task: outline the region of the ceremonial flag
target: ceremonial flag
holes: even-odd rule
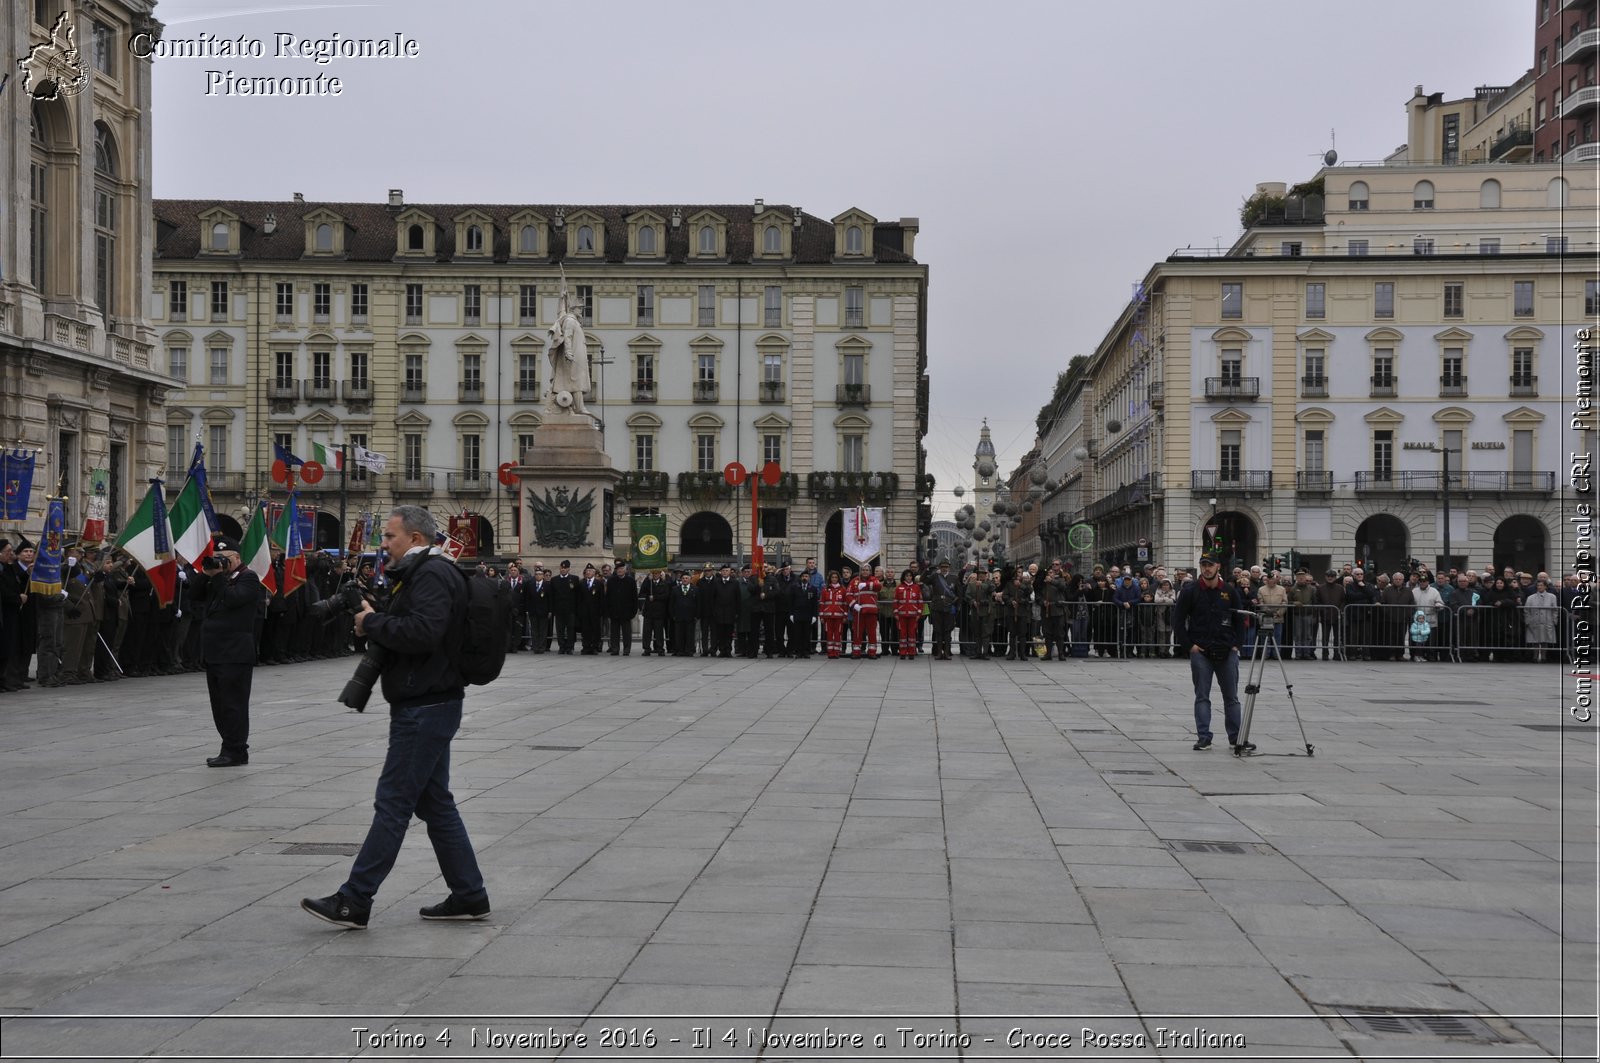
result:
[[[380,453],[369,450],[362,446],[357,445],[353,447],[353,459],[355,463],[375,474],[383,474],[386,468],[386,456]]]
[[[291,468],[298,467],[304,464],[303,461],[286,448],[280,445],[274,440],[273,446],[274,450],[275,458]]]
[[[842,552],[845,557],[863,565],[878,556],[881,550],[884,510],[880,508],[867,508],[862,503],[843,514],[844,530]]]
[[[181,491],[172,505],[169,515],[173,538],[173,549],[177,556],[195,566],[199,566],[204,558],[212,552],[212,537],[217,527],[214,514],[210,509],[205,483],[202,444],[196,443],[188,477]]]
[[[173,601],[176,584],[177,563],[173,558],[170,529],[160,479],[153,479],[143,501],[114,544],[137,560],[148,574],[162,607]]]
[[[354,555],[361,553],[365,548],[368,531],[372,518],[372,514],[364,510],[355,521],[347,549],[347,554]]]
[[[0,453],[0,476],[4,489],[4,504],[3,519],[15,521],[27,520],[36,456],[36,451],[17,449]]]
[[[79,540],[84,544],[97,544],[104,541],[109,510],[109,470],[101,468],[90,469],[91,488],[85,511],[85,524]]]
[[[344,458],[342,446],[329,446],[313,441],[312,446],[312,459],[328,470],[342,471]]]
[[[59,594],[62,588],[63,542],[66,518],[64,500],[60,498],[48,498],[44,529],[30,574],[29,593],[51,596]]]
[[[637,570],[651,571],[665,568],[667,564],[666,537],[667,532],[666,517],[662,515],[642,515],[630,517],[630,529],[633,542],[632,563]]]
[[[263,507],[258,505],[246,530],[241,545],[241,558],[246,567],[252,570],[269,590],[273,589],[269,581],[273,575],[269,547],[269,540]]]
[[[306,561],[304,555],[302,533],[296,501],[296,493],[290,492],[282,515],[272,530],[272,542],[284,551],[284,585],[282,589],[285,596],[294,593],[306,580]]]

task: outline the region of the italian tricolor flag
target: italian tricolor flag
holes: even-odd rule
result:
[[[199,482],[191,475],[168,511],[172,533],[172,548],[175,554],[193,566],[198,566],[213,550],[212,530],[206,517]]]
[[[144,499],[114,544],[139,561],[150,579],[162,606],[172,603],[176,587],[177,563],[172,554],[171,534],[160,480],[153,480]]]
[[[258,505],[244,535],[241,545],[241,554],[244,565],[254,572],[258,578],[271,592],[274,588],[270,581],[273,576],[269,546],[269,540],[264,508]]]
[[[332,471],[343,471],[343,447],[326,445],[312,441],[312,459],[320,464],[326,469]]]
[[[306,580],[306,566],[295,493],[290,491],[287,502],[271,534],[271,542],[284,551],[284,584],[282,591],[285,597],[295,592]],[[271,591],[277,592],[274,572],[264,581]]]

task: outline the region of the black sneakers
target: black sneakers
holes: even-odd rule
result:
[[[367,927],[371,909],[358,906],[352,899],[341,892],[323,898],[304,898],[301,902],[302,909],[324,921],[348,929],[363,929]]]
[[[1232,749],[1235,755],[1242,755],[1256,750],[1256,744],[1249,742],[1233,742]]]
[[[1197,751],[1209,748],[1212,744],[1212,740],[1209,736],[1196,741],[1192,748]]]
[[[444,901],[438,904],[421,908],[419,912],[422,919],[436,921],[457,920],[482,920],[490,914],[490,906],[486,897],[474,902],[463,902],[453,894]]]

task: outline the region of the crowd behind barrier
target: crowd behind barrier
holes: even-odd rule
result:
[[[960,570],[917,562],[896,573],[877,567],[823,574],[809,558],[805,566],[675,569],[634,577],[623,563],[575,573],[566,565],[478,565],[474,575],[508,587],[514,608],[508,651],[631,655],[636,640],[643,656],[877,657],[960,654],[971,659],[1169,658],[1187,655],[1173,644],[1172,603],[1191,570],[1100,568],[1076,574],[1068,564]],[[1425,567],[1369,578],[1361,568],[1347,565],[1322,575],[1237,568],[1231,577],[1254,616],[1242,618],[1245,655],[1269,632],[1282,657],[1293,660],[1570,663],[1596,607],[1576,573],[1554,582],[1544,573],[1450,571],[1437,587]],[[53,602],[26,595],[31,552],[0,547],[0,691],[23,689],[30,679],[54,687],[200,669],[199,628],[189,607],[187,566],[181,566],[174,600],[162,606],[145,572],[121,551],[71,549],[62,593]],[[362,652],[351,622],[351,588],[381,609],[389,591],[372,559],[309,554],[304,585],[289,591],[281,553],[275,552],[257,631],[260,664],[282,664]]]

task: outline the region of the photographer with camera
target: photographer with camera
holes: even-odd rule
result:
[[[1186,583],[1178,594],[1173,610],[1174,644],[1188,647],[1195,694],[1194,711],[1197,735],[1194,750],[1204,750],[1212,744],[1210,693],[1214,676],[1223,696],[1225,723],[1231,745],[1238,748],[1242,709],[1237,695],[1240,648],[1243,642],[1243,629],[1234,613],[1244,605],[1239,591],[1220,577],[1221,554],[1210,551],[1200,559],[1200,578]],[[1247,742],[1244,749],[1254,749]]]
[[[205,667],[213,719],[221,739],[220,754],[205,761],[209,767],[241,766],[248,763],[249,706],[256,655],[255,622],[264,591],[255,573],[242,563],[238,541],[219,535],[213,541],[213,552],[202,561],[202,572],[195,577],[194,597],[202,603],[201,652]]]
[[[464,682],[459,663],[467,625],[468,590],[461,572],[436,548],[437,525],[423,507],[405,505],[392,510],[383,533],[383,547],[389,559],[386,575],[393,589],[387,613],[377,613],[365,600],[355,617],[355,631],[369,640],[368,652],[341,701],[353,704],[352,687],[373,682],[372,669],[380,672],[383,694],[391,706],[388,752],[376,789],[374,820],[346,881],[333,896],[302,899],[301,908],[327,922],[350,929],[366,927],[374,896],[393,867],[413,814],[424,821],[450,895],[441,903],[420,909],[423,920],[477,920],[490,914],[487,894],[471,842],[449,788],[449,750],[462,718]]]

